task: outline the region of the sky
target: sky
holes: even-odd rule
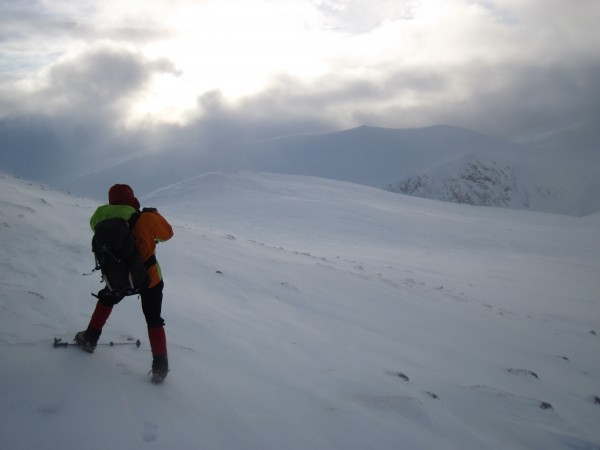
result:
[[[600,28],[600,2],[593,0],[279,0],[150,0],[125,2],[116,0],[0,0],[0,138],[13,144],[13,151],[42,142],[58,148],[158,147],[199,140],[248,139],[339,130],[364,125],[399,128],[446,124],[461,126],[513,140],[575,123],[600,113]]]

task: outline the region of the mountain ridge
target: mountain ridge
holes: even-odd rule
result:
[[[312,176],[345,181],[439,200],[462,201],[476,205],[527,209],[581,216],[600,210],[600,178],[596,175],[600,167],[600,152],[593,141],[600,138],[594,128],[594,119],[547,135],[516,143],[452,125],[434,125],[427,127],[399,129],[364,125],[349,129],[325,133],[290,135],[241,142],[233,135],[218,143],[201,143],[190,138],[171,144],[166,141],[152,151],[134,149],[104,157],[102,152],[95,152],[91,160],[74,159],[62,173],[58,162],[52,165],[52,180],[34,179],[84,195],[103,198],[108,185],[128,181],[141,195],[199,174],[213,171],[246,170]],[[465,173],[484,162],[497,167],[510,166],[512,183],[502,185],[512,191],[510,199],[503,194],[497,182],[481,183],[466,183]],[[20,176],[26,176],[25,161],[35,160],[38,149],[29,148],[20,157],[12,150],[1,159],[5,171]],[[429,187],[416,190],[410,187],[417,179],[422,184],[427,177]],[[10,159],[18,157],[24,161],[12,164]],[[44,168],[39,168],[33,173],[40,174]],[[450,191],[463,193],[450,196]],[[449,172],[448,167],[454,167],[454,173]],[[48,154],[40,160],[47,161]],[[63,159],[69,156],[61,153]]]

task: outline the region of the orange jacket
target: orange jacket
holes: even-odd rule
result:
[[[138,250],[143,261],[145,261],[155,254],[156,248],[156,243],[169,240],[173,235],[172,227],[159,212],[153,209],[142,213],[131,231],[135,239]],[[98,208],[90,219],[90,225],[93,231],[98,223],[104,220],[112,218],[121,218],[125,220],[129,220],[132,214],[136,211],[133,207],[125,205],[103,205]],[[148,269],[148,273],[151,281],[149,287],[156,286],[162,279],[162,274],[158,262]]]
[[[154,210],[151,212],[144,212],[140,216],[132,230],[132,233],[136,241],[137,247],[144,262],[156,253],[156,242],[163,242],[169,240],[174,234],[171,226],[158,211]],[[147,270],[151,280],[149,287],[155,286],[162,280],[162,276],[160,266],[158,262]]]

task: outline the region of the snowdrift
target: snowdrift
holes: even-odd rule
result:
[[[0,425],[1,447],[9,449],[235,449],[467,449],[505,448],[588,449],[600,447],[599,270],[600,241],[597,216],[582,218],[451,204],[394,194],[362,186],[307,177],[248,173],[214,173],[197,177],[151,193],[141,199],[144,206],[155,206],[174,224],[175,238],[157,248],[166,283],[164,309],[172,370],[163,386],[152,386],[147,375],[151,359],[139,300],[131,296],[118,305],[109,319],[100,342],[141,338],[142,346],[100,347],[92,356],[75,348],[52,349],[53,337],[68,339],[86,326],[95,302],[90,293],[102,287],[98,275],[81,276],[92,268],[88,219],[99,203],[5,176],[0,177],[0,309],[0,353],[4,390]]]

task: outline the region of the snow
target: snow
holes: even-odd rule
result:
[[[0,177],[0,308],[0,351],[3,392],[0,449],[276,449],[503,449],[508,448],[591,449],[600,447],[600,368],[599,347],[600,239],[598,214],[582,218],[524,211],[466,206],[404,196],[350,183],[300,176],[238,172],[205,174],[142,196],[143,206],[156,206],[175,227],[175,237],[157,248],[166,283],[163,313],[166,323],[171,372],[162,386],[151,385],[148,375],[151,357],[139,301],[131,296],[116,306],[100,340],[104,342],[140,338],[142,346],[100,347],[91,355],[74,348],[52,349],[53,337],[68,339],[86,326],[96,301],[89,293],[100,289],[99,275],[81,276],[92,268],[88,219],[99,203],[7,176]]]

